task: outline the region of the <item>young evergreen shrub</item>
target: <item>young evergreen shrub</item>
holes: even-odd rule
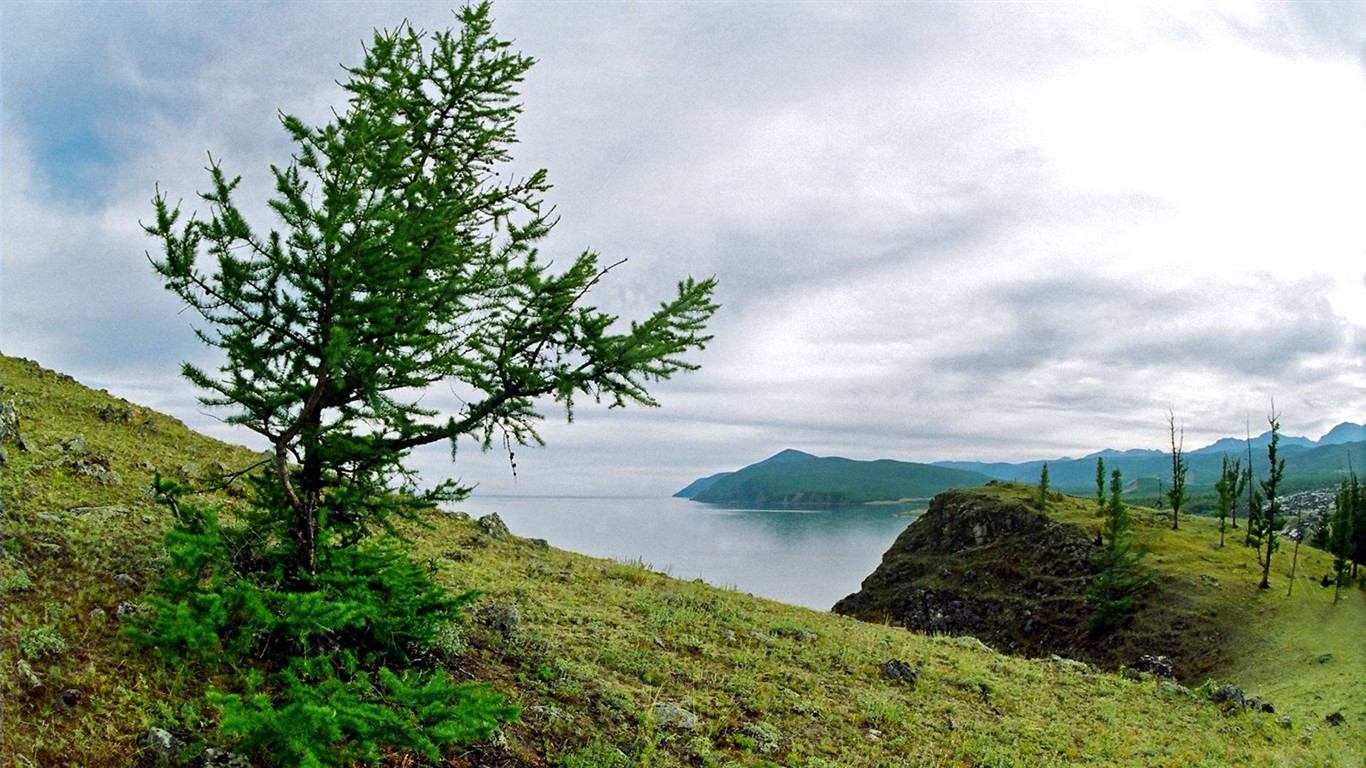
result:
[[[171,563],[148,601],[148,613],[129,617],[127,635],[188,674],[239,679],[238,690],[211,690],[205,698],[224,715],[219,726],[222,739],[265,764],[336,766],[378,759],[380,745],[410,749],[436,761],[441,748],[489,736],[500,722],[516,717],[518,711],[484,685],[455,682],[434,662],[450,658],[432,651],[478,593],[450,594],[384,536],[348,546],[319,548],[325,567],[316,573],[299,570],[288,538],[271,531],[272,515],[258,507],[271,501],[258,495],[243,527],[221,525],[212,509],[181,501],[185,487],[157,479],[159,498],[174,511],[177,522],[165,540]]]
[[[1150,580],[1137,567],[1145,553],[1134,541],[1132,517],[1122,499],[1122,473],[1116,469],[1111,474],[1110,497],[1105,507],[1105,516],[1102,528],[1102,550],[1092,558],[1092,563],[1099,573],[1087,587],[1088,597],[1097,607],[1089,622],[1089,630],[1092,635],[1100,635],[1117,629],[1127,622],[1135,607],[1134,592]]]

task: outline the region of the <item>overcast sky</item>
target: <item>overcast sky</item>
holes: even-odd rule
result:
[[[520,450],[515,482],[504,455],[435,450],[415,458],[430,479],[456,475],[486,493],[668,495],[696,477],[754,462],[785,448],[856,458],[1019,460],[1081,455],[1104,448],[1165,448],[1168,409],[1185,429],[1188,449],[1264,427],[1273,397],[1287,433],[1317,437],[1340,421],[1366,422],[1366,4],[1357,2],[1172,4],[954,3],[503,2],[494,4],[495,31],[538,60],[524,85],[518,167],[548,169],[561,222],[543,250],[566,261],[587,248],[626,262],[601,287],[596,304],[629,319],[650,311],[684,275],[718,277],[721,308],[699,370],[654,388],[662,409],[578,409],[572,426],[551,405],[543,449]],[[318,124],[343,101],[336,83],[376,27],[447,28],[455,18],[441,3],[78,3],[6,1],[0,8],[3,230],[0,348],[173,415],[215,436],[249,442],[201,410],[179,364],[213,360],[192,334],[193,316],[159,285],[145,254],[157,245],[141,232],[155,186],[187,201],[207,186],[207,152],[245,180],[240,198],[262,212],[272,163],[287,164],[292,149],[276,117],[281,110]]]

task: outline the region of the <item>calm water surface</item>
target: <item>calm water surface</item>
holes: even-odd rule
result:
[[[554,547],[597,557],[642,560],[652,568],[682,579],[700,578],[709,583],[792,604],[828,611],[836,601],[855,591],[881,560],[882,554],[923,508],[887,505],[798,510],[729,508],[674,498],[593,498],[474,496],[458,507],[476,517],[496,511],[512,532],[522,537],[546,539]]]

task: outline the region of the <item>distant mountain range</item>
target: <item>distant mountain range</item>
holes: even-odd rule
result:
[[[993,480],[1038,483],[1043,464],[1048,463],[1051,486],[1058,490],[1087,494],[1094,492],[1097,459],[1104,459],[1107,474],[1118,468],[1127,480],[1128,492],[1136,503],[1154,503],[1162,486],[1170,486],[1171,453],[1157,450],[1111,450],[1099,451],[1083,457],[1019,462],[942,461],[926,464],[887,460],[859,461],[835,457],[820,458],[797,450],[785,450],[757,464],[695,480],[673,495],[704,502],[764,505],[843,504],[926,498],[953,487],[975,487]],[[1341,423],[1318,440],[1282,435],[1279,444],[1280,456],[1286,460],[1286,477],[1282,485],[1286,493],[1334,486],[1350,466],[1366,471],[1366,424]],[[1250,439],[1224,438],[1206,447],[1188,451],[1187,487],[1194,498],[1210,492],[1220,472],[1224,456],[1246,462],[1250,445],[1254,470],[1259,476],[1267,473],[1267,449],[1271,435],[1269,431]]]

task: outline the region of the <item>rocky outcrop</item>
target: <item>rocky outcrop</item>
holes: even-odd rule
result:
[[[1130,625],[1103,636],[1093,636],[1088,628],[1096,607],[1087,596],[1087,586],[1096,574],[1091,558],[1100,550],[1093,532],[1042,515],[1028,496],[990,489],[951,490],[934,498],[925,514],[908,527],[885,554],[879,567],[863,581],[860,590],[835,604],[833,611],[868,621],[902,626],[918,632],[973,636],[1001,652],[1045,658],[1055,655],[1087,661],[1108,669],[1134,665],[1143,657],[1170,657],[1171,673],[1184,680],[1199,675],[1213,663],[1208,627],[1198,626],[1199,618],[1180,613],[1157,584],[1147,587],[1138,596],[1138,608]]]
[[[1071,655],[1086,637],[1086,623],[1091,611],[1084,589],[1094,572],[1089,561],[1098,549],[1092,539],[1078,528],[1051,520],[1024,504],[993,500],[971,491],[949,491],[935,498],[926,513],[907,528],[885,554],[879,567],[864,581],[860,591],[841,600],[833,611],[871,621],[898,624],[920,632],[975,636],[999,650],[1028,656]]]

